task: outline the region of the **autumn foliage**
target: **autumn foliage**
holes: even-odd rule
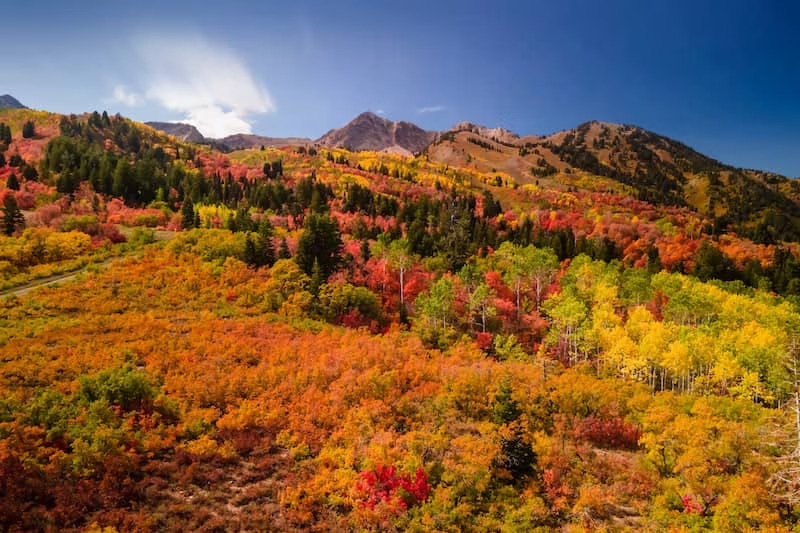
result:
[[[1,190],[24,206],[26,224],[0,240],[0,357],[0,530],[79,530],[109,526],[120,531],[331,530],[493,531],[568,530],[787,530],[796,526],[798,500],[775,480],[795,463],[791,407],[800,384],[793,372],[800,351],[799,272],[796,243],[757,244],[732,234],[714,235],[705,217],[687,208],[653,205],[580,176],[568,187],[515,186],[512,178],[410,157],[335,149],[264,149],[227,154],[178,142],[118,117],[49,118],[22,114],[15,121],[36,120],[35,137],[14,139],[9,149],[33,165],[60,151],[85,156],[87,164],[70,167],[60,158],[38,166],[50,175],[21,179],[20,189]],[[69,274],[77,277],[22,294],[25,283]]]
[[[413,476],[398,474],[394,466],[377,465],[374,469],[360,473],[360,478],[355,487],[361,505],[371,510],[377,510],[389,514],[398,514],[405,511],[410,507],[423,502],[427,499],[430,491],[425,472],[419,467]]]

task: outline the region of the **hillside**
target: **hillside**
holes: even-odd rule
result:
[[[271,137],[247,134],[236,134],[214,140],[232,150],[238,150],[254,148],[267,147],[279,148],[290,146],[300,146],[312,144],[313,140],[306,138],[296,138],[292,137],[286,138]]]
[[[767,172],[734,168],[703,155],[679,142],[637,127],[588,121],[574,129],[545,136],[520,137],[501,129],[488,129],[465,123],[439,135],[426,152],[432,161],[458,166],[469,166],[483,172],[504,172],[520,183],[537,183],[552,187],[611,189],[632,192],[639,199],[663,205],[687,206],[710,218],[720,231],[728,227],[762,242],[800,239],[800,182]]]
[[[320,146],[344,148],[353,151],[369,150],[374,151],[384,151],[406,155],[418,154],[435,138],[435,133],[426,131],[411,123],[402,121],[395,122],[366,111],[341,128],[331,130],[316,141]]]
[[[379,151],[409,156],[423,152],[433,162],[497,175],[518,184],[536,184],[546,188],[609,191],[632,195],[641,200],[661,205],[689,207],[710,220],[716,233],[734,231],[762,243],[800,240],[800,181],[763,171],[735,168],[708,157],[679,142],[635,126],[604,123],[594,121],[585,123],[573,129],[542,136],[522,136],[502,128],[488,128],[465,121],[442,133],[427,132],[409,122],[394,122],[367,111],[341,128],[331,130],[315,142],[318,146],[343,148],[353,151]],[[307,145],[313,142],[304,138],[276,138],[239,134],[216,140],[204,140],[225,151],[267,146],[276,147]],[[167,124],[160,129],[167,131],[175,127]]]
[[[110,527],[120,531],[309,531],[755,530],[796,528],[800,497],[791,476],[798,466],[795,417],[800,321],[800,249],[796,243],[763,244],[714,228],[714,219],[690,207],[637,199],[621,177],[577,174],[584,145],[600,148],[602,127],[590,125],[582,142],[564,132],[540,139],[463,123],[430,146],[473,158],[460,164],[436,161],[431,152],[417,156],[320,146],[260,147],[225,153],[168,136],[148,126],[104,113],[65,116],[30,110],[1,110],[0,121],[11,135],[1,168],[0,291],[72,271],[71,281],[0,300],[0,530],[81,530]],[[506,149],[549,157],[557,171],[540,177],[477,168]],[[654,147],[665,142],[608,126],[608,138]],[[624,168],[617,154],[609,150],[608,168]],[[34,125],[32,137],[21,135],[28,122]]]

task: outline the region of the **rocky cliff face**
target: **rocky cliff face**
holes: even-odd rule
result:
[[[146,122],[147,125],[165,133],[173,136],[184,142],[202,143],[206,141],[205,137],[193,125],[182,123],[156,122]]]
[[[501,127],[489,128],[468,122],[461,122],[450,129],[451,132],[456,133],[463,131],[468,131],[484,137],[505,143],[514,143],[519,140],[519,135],[511,131]]]

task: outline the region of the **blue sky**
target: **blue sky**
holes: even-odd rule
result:
[[[3,41],[5,45],[0,88],[31,107],[60,112],[106,109],[140,120],[193,121],[208,135],[250,130],[261,135],[317,137],[367,109],[439,131],[465,119],[491,127],[502,126],[523,134],[551,133],[592,119],[639,125],[674,138],[727,163],[800,176],[800,21],[800,8],[792,1],[576,1],[354,1],[202,2],[154,1],[120,2],[106,1],[15,3],[5,6]]]

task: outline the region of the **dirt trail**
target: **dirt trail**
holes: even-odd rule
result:
[[[92,267],[103,269],[115,262],[124,259],[125,256],[108,258],[100,263],[91,263],[80,269],[48,277],[35,280],[25,284],[0,291],[0,298],[14,296],[21,296],[36,288],[61,283],[75,278],[88,270]],[[170,240],[175,237],[176,231],[158,230],[155,233],[155,241],[162,241]],[[129,237],[132,232],[132,228],[125,228],[118,226],[122,233]]]
[[[35,280],[20,286],[7,289],[0,291],[0,297],[21,296],[37,288],[56,284],[71,280],[93,267],[101,269],[108,267],[112,263],[123,259],[123,257],[113,257],[99,263],[92,263],[78,270],[68,272]]]

